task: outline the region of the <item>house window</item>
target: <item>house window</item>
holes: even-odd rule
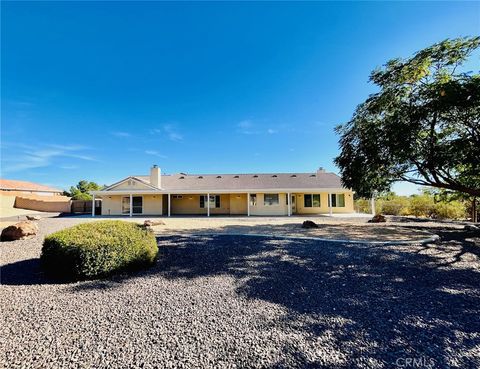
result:
[[[264,194],[264,206],[272,206],[279,205],[279,194]]]
[[[319,207],[321,206],[320,199],[320,194],[305,194],[304,197],[304,207]]]
[[[173,197],[172,195],[173,199],[183,199],[183,195],[173,195]]]
[[[210,195],[210,208],[220,208],[220,195]],[[200,198],[200,208],[206,208],[206,204],[207,196],[205,195],[201,195]]]
[[[345,207],[345,195],[343,194],[332,194],[331,197],[331,206],[334,207]],[[329,200],[329,206],[330,204],[330,198]]]
[[[140,196],[133,196],[132,199],[132,213],[135,214],[142,214],[143,212],[143,198]],[[130,197],[123,197],[122,200],[122,214],[129,214],[130,212]]]
[[[250,205],[252,206],[256,206],[257,204],[257,195],[255,194],[250,194]]]

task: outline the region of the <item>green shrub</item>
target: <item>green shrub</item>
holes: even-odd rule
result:
[[[359,198],[354,201],[354,207],[356,212],[369,214],[372,212],[371,207],[371,199],[369,199]],[[382,202],[382,200],[376,199],[375,202],[375,206],[376,212],[377,214],[381,212]]]
[[[398,196],[398,197],[393,198],[388,200],[384,200],[382,203],[382,208],[381,212],[382,214],[391,215],[404,215],[407,210],[409,205],[409,201],[408,198]]]
[[[409,213],[417,217],[421,216],[424,217],[428,217],[432,216],[434,207],[434,201],[433,197],[425,194],[421,195],[413,195],[410,200]]]
[[[158,247],[153,233],[139,224],[123,221],[97,221],[82,224],[51,234],[45,238],[42,250],[41,261],[46,272],[53,276],[68,279],[89,279],[103,277],[119,271],[139,268],[151,264],[155,259],[158,252]]]
[[[465,219],[467,214],[465,205],[459,201],[453,201],[449,202],[440,202],[435,204],[433,211],[433,217],[439,219]]]
[[[358,199],[356,199],[354,203],[355,209],[357,212],[362,213],[371,213],[370,206],[371,208],[371,206],[368,199],[360,198]]]

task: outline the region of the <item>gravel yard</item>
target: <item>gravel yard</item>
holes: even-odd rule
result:
[[[312,367],[339,368],[401,368],[414,359],[425,368],[480,368],[480,240],[453,227],[436,228],[443,240],[439,245],[375,245],[248,237],[169,234],[165,231],[159,236],[160,256],[156,265],[148,270],[98,281],[58,284],[43,278],[38,263],[43,236],[61,228],[92,219],[72,218],[53,218],[40,221],[41,234],[32,239],[1,244],[0,331],[0,367],[17,368],[276,368]],[[411,227],[423,232],[425,227],[420,224]]]

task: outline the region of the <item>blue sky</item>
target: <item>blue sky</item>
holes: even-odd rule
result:
[[[369,72],[394,57],[406,57],[420,49],[447,38],[479,34],[480,27],[480,6],[478,2],[455,2],[222,3],[102,2],[2,2],[1,34],[1,177],[34,181],[66,188],[84,178],[108,184],[131,174],[147,174],[151,164],[157,164],[167,173],[263,172],[314,171],[319,165],[336,172],[333,161],[338,152],[338,138],[332,129],[351,117],[356,106],[376,89],[368,83]],[[415,186],[401,185],[395,189],[404,194],[415,190]]]

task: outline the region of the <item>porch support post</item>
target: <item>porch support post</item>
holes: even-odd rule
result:
[[[247,216],[250,216],[250,193],[247,193]]]
[[[372,216],[375,216],[376,215],[375,206],[375,201],[374,196],[372,196],[371,201]]]
[[[129,216],[132,217],[133,205],[133,198],[131,192],[129,197],[130,199],[130,201]]]
[[[207,193],[207,215],[209,218],[210,214],[210,195],[211,194]]]
[[[171,195],[172,194],[168,193],[168,202],[167,200],[168,206],[168,217],[172,216],[171,215]]]
[[[291,194],[289,193],[287,193],[287,200],[288,212],[288,216],[291,216]]]
[[[92,198],[92,217],[95,217],[95,196],[93,193]]]
[[[331,217],[333,212],[332,207],[332,193],[329,193],[329,214]]]

